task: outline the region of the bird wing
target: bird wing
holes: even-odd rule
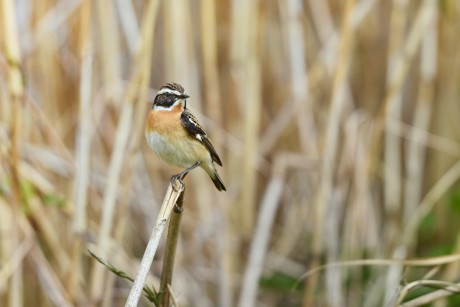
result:
[[[207,149],[211,155],[212,161],[215,161],[218,165],[222,166],[222,163],[219,157],[207,135],[195,117],[186,109],[183,112],[181,116],[181,121],[182,125],[187,131],[190,135],[202,143]]]

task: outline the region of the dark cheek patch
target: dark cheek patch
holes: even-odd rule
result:
[[[155,105],[163,107],[169,107],[173,105],[175,101],[175,98],[172,96],[160,95],[156,97],[155,101]]]

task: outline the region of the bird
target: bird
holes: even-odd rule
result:
[[[148,144],[160,158],[169,164],[186,169],[180,173],[171,177],[172,182],[178,179],[182,181],[188,173],[196,167],[200,167],[209,175],[218,191],[226,191],[226,188],[215,167],[214,162],[222,167],[222,162],[206,133],[196,118],[187,108],[187,99],[189,96],[181,85],[177,83],[168,83],[160,88],[152,104],[151,110],[148,113],[145,126],[145,137]]]

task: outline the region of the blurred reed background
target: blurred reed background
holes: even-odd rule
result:
[[[404,306],[419,306],[422,299],[432,300],[437,291],[427,287],[404,288],[405,283],[428,278],[439,281],[438,288],[460,280],[460,263],[433,257],[421,267],[394,265],[331,267],[299,279],[306,272],[325,263],[361,259],[408,259],[460,254],[460,5],[458,1],[295,0],[261,1],[231,0],[222,1],[70,0],[0,0],[0,306],[123,306],[131,285],[109,273],[88,255],[87,248],[134,277],[170,177],[179,170],[162,163],[146,145],[143,136],[144,118],[158,89],[167,81],[182,83],[191,96],[188,106],[198,115],[225,164],[219,170],[229,191],[219,194],[203,171],[193,171],[188,178],[184,213],[172,288],[180,306],[391,306],[418,296],[423,298]],[[459,306],[458,288],[454,287],[432,306]],[[164,245],[160,247],[149,282],[158,285]]]

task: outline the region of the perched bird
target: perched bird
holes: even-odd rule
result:
[[[184,168],[186,169],[177,175],[173,176],[173,180],[177,179],[181,180],[193,169],[199,166],[207,172],[217,189],[221,191],[226,189],[213,164],[215,162],[222,167],[222,163],[218,155],[205,132],[196,119],[186,107],[186,99],[189,97],[182,86],[176,83],[167,83],[160,90],[155,98],[151,109],[148,114],[145,127],[145,136],[149,145],[156,153],[163,160],[170,164]]]

